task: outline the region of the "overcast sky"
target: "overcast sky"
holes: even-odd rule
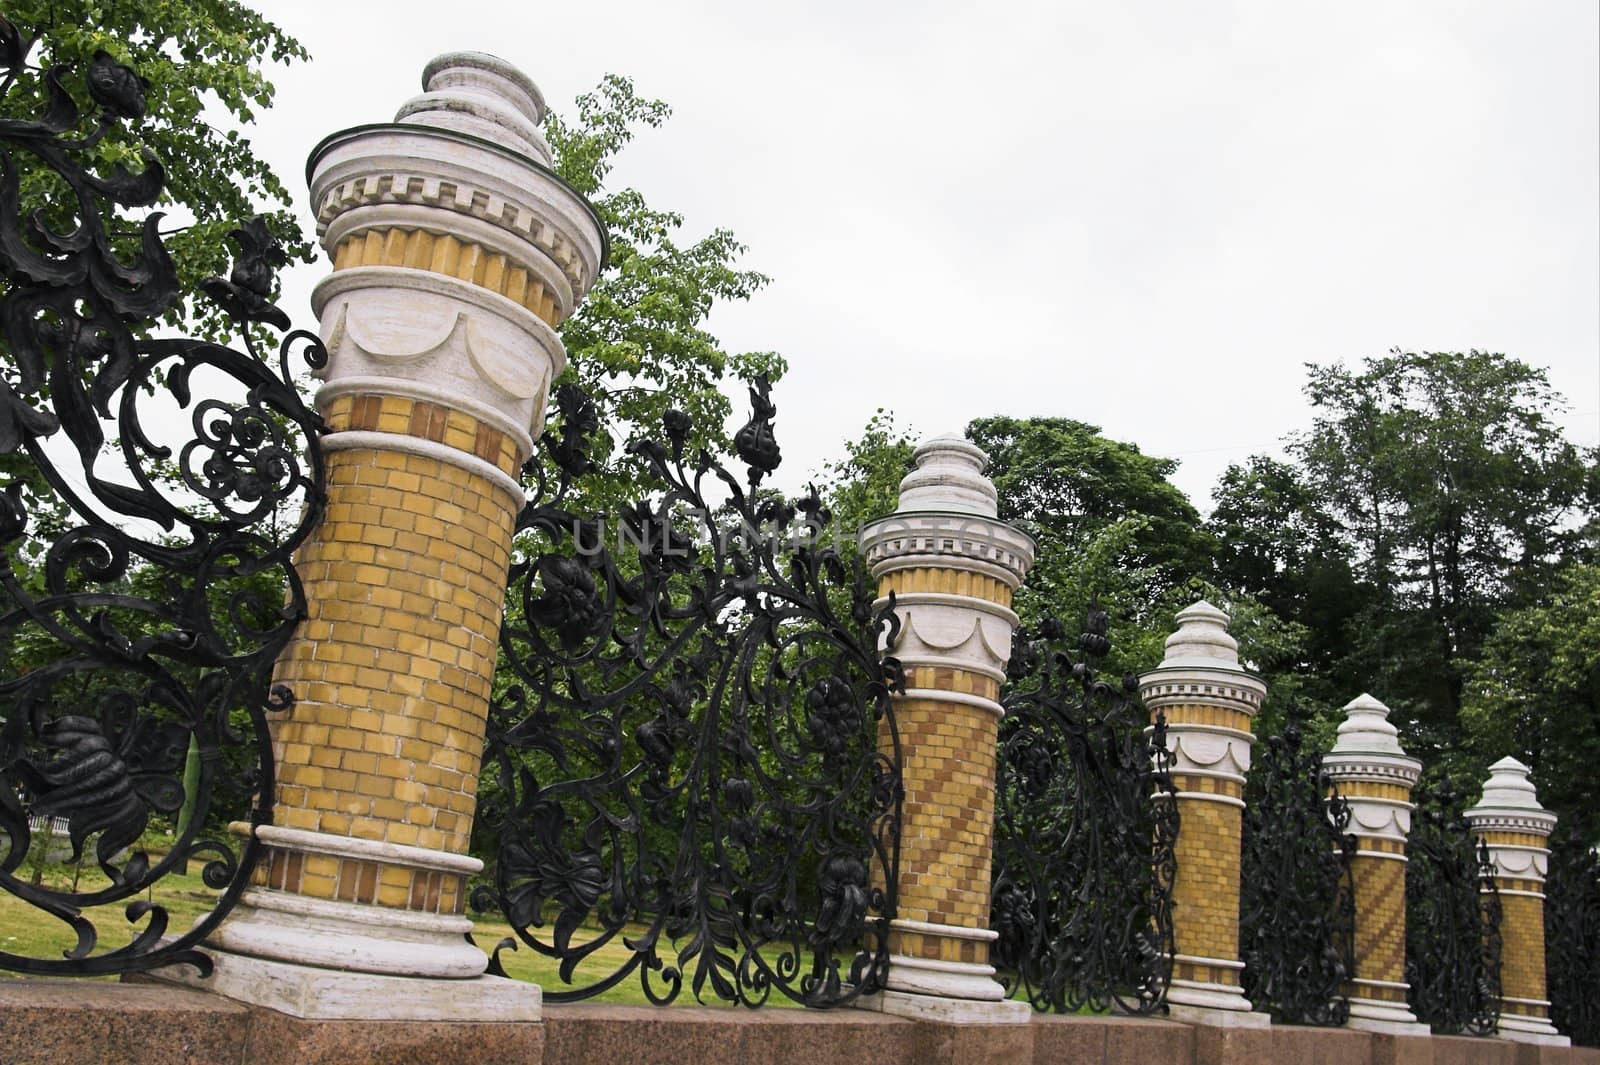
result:
[[[1297,2],[962,4],[555,3],[259,0],[257,6],[307,44],[314,61],[275,73],[279,101],[257,125],[257,146],[292,183],[304,212],[303,159],[317,140],[340,127],[391,119],[433,54],[458,48],[490,51],[524,68],[558,111],[611,71],[673,105],[674,118],[629,147],[613,177],[686,216],[686,237],[727,226],[750,247],[743,263],[774,278],[750,303],[718,311],[711,326],[729,350],[779,350],[792,367],[775,395],[788,487],[841,453],[879,405],[926,435],[995,413],[1075,417],[1182,464],[1175,480],[1203,509],[1220,471],[1308,423],[1302,364],[1380,355],[1390,348],[1503,351],[1546,369],[1572,406],[1563,421],[1576,443],[1600,442],[1600,6],[1589,0],[1328,5]],[[309,322],[308,289],[327,269],[319,263],[290,278],[286,308]]]

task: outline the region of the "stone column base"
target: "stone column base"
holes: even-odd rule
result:
[[[1570,1038],[1559,1033],[1547,1016],[1533,1016],[1525,1014],[1501,1013],[1498,1017],[1497,1037],[1504,1040],[1541,1045],[1564,1047],[1572,1045]],[[1547,1001],[1543,1006],[1548,1007]]]
[[[1211,982],[1174,977],[1170,983],[1167,999],[1170,1019],[1177,1021],[1213,1027],[1242,1028],[1265,1028],[1271,1025],[1270,1015],[1253,1011],[1252,1005],[1238,984]],[[1228,960],[1178,955],[1175,960],[1222,970],[1243,970],[1242,963]]]
[[[1371,998],[1353,992],[1349,997],[1350,1009],[1348,1027],[1361,1030],[1394,1035],[1413,1036],[1428,1036],[1432,1031],[1427,1024],[1421,1023],[1405,1001],[1405,995],[1409,988],[1408,984],[1385,981],[1365,980],[1358,978],[1352,981],[1358,992],[1360,984],[1399,992],[1399,1000]]]
[[[951,1024],[981,1024],[986,1025],[1029,1024],[1034,1012],[1026,1002],[1011,1000],[979,1000],[887,990],[877,994],[863,997],[856,1002],[856,1007],[914,1020]]]
[[[238,1002],[265,1007],[303,1020],[413,1021],[491,1023],[535,1023],[541,1021],[542,991],[536,984],[486,975],[470,979],[439,979],[384,975],[327,969],[200,948],[213,961],[213,975],[203,978],[191,967],[183,964],[150,972],[153,979],[211,992]]]

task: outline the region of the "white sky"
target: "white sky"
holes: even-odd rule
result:
[[[992,413],[1078,417],[1150,453],[1182,459],[1176,482],[1204,509],[1221,469],[1308,423],[1302,364],[1411,350],[1498,349],[1545,368],[1572,406],[1563,420],[1576,443],[1600,442],[1600,6],[1589,0],[1322,5],[1304,2],[935,4],[685,2],[530,4],[460,0],[445,4],[257,0],[260,8],[308,45],[314,61],[275,73],[279,102],[256,126],[257,145],[304,200],[303,159],[321,136],[349,125],[390,120],[432,54],[465,47],[492,52],[524,68],[558,111],[613,71],[674,106],[673,120],[628,148],[613,177],[686,216],[686,235],[727,226],[750,246],[744,263],[775,279],[754,301],[718,312],[711,325],[728,350],[780,350],[792,369],[775,393],[786,486],[797,487],[884,405],[926,436]],[[291,277],[285,306],[304,325],[320,264]]]

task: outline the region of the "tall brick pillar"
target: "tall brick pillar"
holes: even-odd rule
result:
[[[273,824],[256,830],[268,853],[238,909],[213,936],[217,975],[205,986],[302,1017],[394,1017],[472,1020],[538,1017],[538,988],[484,977],[485,955],[464,939],[466,878],[482,866],[467,854],[515,518],[524,501],[517,474],[542,429],[548,388],[567,360],[555,327],[571,314],[601,267],[605,234],[586,202],[549,171],[550,153],[537,128],[545,107],[537,87],[516,68],[482,53],[451,53],[431,61],[423,75],[424,93],[403,104],[393,124],[363,126],[330,136],[313,151],[308,167],[319,235],[335,266],[312,295],[330,358],[316,400],[330,431],[321,441],[329,472],[327,517],[297,557],[310,615],[277,665],[276,680],[293,690],[296,705],[272,726],[277,769]]]
[[[915,452],[917,468],[902,481],[897,512],[862,529],[862,545],[883,598],[892,592],[902,627],[894,652],[906,669],[907,692],[894,703],[902,753],[904,794],[897,907],[890,938],[889,988],[870,1004],[887,1012],[942,1021],[982,1023],[1027,1022],[1031,1012],[1027,1004],[1007,1001],[987,957],[996,934],[988,929],[998,720],[1004,714],[998,700],[1017,618],[1010,608],[1012,596],[1033,560],[1032,539],[996,519],[996,489],[981,471],[987,455],[961,437],[942,436],[924,442]]]
[[[1351,808],[1350,832],[1356,836],[1358,848],[1351,864],[1355,895],[1355,974],[1345,991],[1350,997],[1350,1027],[1401,1035],[1428,1035],[1428,1025],[1420,1024],[1408,1006],[1405,973],[1406,943],[1406,850],[1412,814],[1411,792],[1421,772],[1421,763],[1403,752],[1396,727],[1387,720],[1390,709],[1367,693],[1347,704],[1334,746],[1323,761],[1327,775]]]
[[[1558,819],[1540,805],[1526,765],[1508,756],[1492,765],[1479,802],[1465,814],[1475,833],[1486,843],[1493,864],[1502,910],[1502,993],[1498,1018],[1498,1035],[1505,1040],[1568,1047],[1571,1039],[1558,1033],[1550,1020],[1546,988],[1543,889],[1548,867],[1547,841]]]
[[[1239,665],[1237,642],[1228,634],[1229,615],[1203,600],[1177,614],[1178,628],[1167,640],[1161,666],[1140,676],[1140,692],[1150,714],[1165,713],[1181,826],[1177,843],[1177,874],[1174,890],[1175,955],[1168,1000],[1174,1018],[1227,1027],[1265,1027],[1271,1023],[1267,1013],[1254,1013],[1242,990],[1239,938],[1241,836],[1244,807],[1243,791],[1254,739],[1251,726],[1267,691],[1262,681]]]

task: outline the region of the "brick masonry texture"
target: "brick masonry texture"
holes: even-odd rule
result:
[[[335,270],[372,266],[413,268],[457,278],[494,292],[531,311],[551,326],[559,325],[557,302],[527,266],[516,263],[504,255],[452,236],[434,234],[423,230],[391,228],[370,230],[347,238],[338,245],[333,254]]]
[[[1176,952],[1181,954],[1225,960],[1238,960],[1238,926],[1242,809],[1230,803],[1180,796],[1178,802],[1181,827],[1176,846],[1177,872],[1173,895]],[[1165,707],[1166,720],[1171,724],[1197,724],[1251,732],[1251,716],[1233,708],[1196,702]],[[1205,776],[1173,773],[1174,784],[1180,791],[1241,798],[1242,786],[1236,782]],[[1238,970],[1178,962],[1174,969],[1175,977],[1238,986]]]
[[[1352,861],[1356,908],[1355,975],[1361,979],[1394,982],[1404,982],[1406,918],[1405,907],[1405,863],[1391,859],[1358,854]],[[1404,994],[1386,995],[1389,990],[1362,986],[1357,993],[1366,998],[1393,998],[1403,1001]]]
[[[906,919],[978,929],[988,926],[992,845],[994,784],[998,723],[996,714],[979,707],[922,698],[897,699],[895,712],[900,741],[905,792],[902,813],[898,916]],[[931,567],[893,571],[880,580],[879,593],[942,592],[1009,604],[1011,589],[999,580],[979,574]],[[891,934],[891,950],[901,955],[978,963],[987,962],[987,943],[897,932]],[[908,670],[907,687],[974,694],[992,700],[999,698],[999,683],[995,679],[964,669],[924,666]]]
[[[1242,812],[1237,806],[1206,800],[1179,798],[1179,810],[1182,828],[1177,841],[1178,874],[1173,893],[1176,949],[1178,953],[1224,960],[1238,959],[1239,867]],[[1208,975],[1191,977],[1236,986],[1239,982],[1235,969],[1208,969]]]
[[[1507,998],[1542,1000],[1546,998],[1545,948],[1543,900],[1523,895],[1502,894],[1500,898],[1502,909],[1502,994]],[[1549,1014],[1545,1008],[1506,1003],[1502,1011],[1543,1017]],[[1507,883],[1500,881],[1498,886],[1505,887]]]
[[[297,560],[309,604],[309,617],[280,661],[275,678],[295,692],[296,707],[273,728],[274,749],[280,765],[276,818],[282,826],[457,852],[467,850],[517,502],[488,479],[432,458],[381,450],[341,450],[328,453],[328,514]],[[336,859],[306,855],[299,891],[336,899],[342,889]],[[401,870],[386,870],[376,892],[380,905],[410,906],[415,885],[399,882]]]

